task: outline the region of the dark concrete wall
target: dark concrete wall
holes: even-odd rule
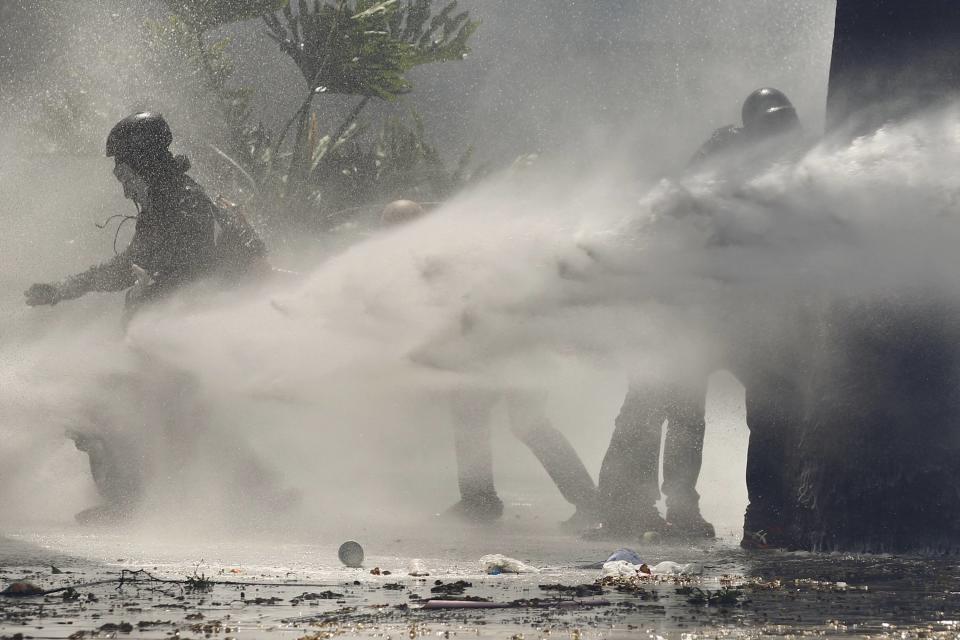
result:
[[[787,480],[795,483],[792,493],[796,501],[793,526],[797,546],[811,549],[886,552],[922,551],[956,553],[960,544],[960,391],[960,328],[956,305],[933,292],[897,298],[850,300],[834,303],[824,313],[809,352],[810,360],[806,365],[806,406]]]
[[[856,115],[859,120],[857,130],[868,130],[888,119],[902,116],[960,91],[960,4],[954,0],[838,0],[828,97],[828,129],[844,126]]]

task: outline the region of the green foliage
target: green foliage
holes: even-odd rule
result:
[[[398,197],[430,202],[446,199],[473,177],[468,170],[471,155],[468,151],[453,166],[447,166],[438,147],[431,143],[419,116],[390,117],[372,125],[361,125],[360,115],[372,99],[392,100],[413,89],[405,74],[417,65],[461,59],[468,51],[468,40],[478,25],[465,12],[457,12],[457,2],[444,0],[442,8],[434,14],[432,0],[295,0],[292,8],[285,0],[164,0],[170,14],[144,23],[144,52],[149,86],[147,95],[176,95],[178,104],[191,104],[195,111],[185,119],[204,126],[202,133],[209,149],[194,149],[203,159],[218,158],[219,177],[232,198],[243,201],[255,218],[276,230],[291,226],[300,231],[321,231],[347,221],[358,212],[378,209]],[[262,14],[270,34],[297,64],[308,84],[301,106],[278,131],[252,122],[250,87],[238,87],[233,79],[235,66],[230,37],[212,34],[209,29]],[[34,127],[41,147],[56,153],[101,151],[104,135],[117,117],[96,92],[49,92],[38,109]],[[321,127],[314,103],[333,93],[358,97],[351,111],[331,127]],[[147,100],[137,108],[156,108]]]
[[[187,21],[197,29],[201,31],[227,24],[248,20],[279,9],[287,4],[288,0],[163,0],[172,14]]]
[[[399,198],[427,201],[444,200],[465,184],[470,177],[466,169],[470,155],[468,151],[453,170],[448,170],[437,149],[427,142],[422,121],[416,114],[411,114],[412,123],[398,117],[386,119],[377,133],[365,139],[357,133],[339,141],[337,145],[330,147],[316,164],[311,179],[317,189],[314,199],[318,204],[318,221],[322,228],[341,221],[340,212],[358,203],[369,203],[377,207]]]
[[[403,11],[397,11],[390,17],[389,24],[391,36],[408,43],[408,63],[412,66],[428,63],[459,60],[469,53],[467,42],[479,25],[479,21],[470,21],[468,11],[456,13],[457,1],[450,2],[436,15],[432,17],[432,0],[408,0]]]
[[[393,100],[412,89],[405,74],[417,65],[461,59],[468,53],[467,41],[479,23],[471,22],[467,12],[457,13],[455,0],[433,15],[433,0],[296,0],[295,7],[286,2],[223,0],[164,0],[173,12],[164,20],[147,23],[148,40],[163,57],[177,56],[183,61],[180,75],[218,107],[229,144],[224,148],[212,145],[233,181],[236,193],[268,223],[320,230],[343,220],[342,212],[382,205],[399,196],[430,201],[445,198],[467,179],[468,152],[454,169],[447,170],[437,149],[427,143],[423,123],[414,114],[411,125],[398,118],[388,118],[374,134],[359,124],[359,116],[371,99]],[[301,106],[277,134],[260,124],[250,126],[250,91],[230,84],[234,69],[227,38],[207,38],[208,27],[250,17],[254,6],[267,7],[263,18],[269,34],[298,66],[308,86]],[[359,96],[360,100],[337,128],[321,133],[313,101],[324,94]]]
[[[377,209],[394,199],[405,198],[428,202],[446,199],[474,178],[469,169],[471,152],[464,153],[454,168],[448,168],[436,148],[427,142],[423,124],[417,114],[411,114],[409,122],[402,118],[388,118],[377,131],[372,133],[352,121],[338,137],[321,134],[315,117],[311,118],[306,145],[312,164],[307,187],[301,198],[305,207],[306,222],[312,229],[323,230],[343,222],[352,214],[368,208]],[[274,154],[270,133],[260,125],[249,132],[246,158],[251,168],[237,189],[252,194],[261,211],[273,209],[287,201],[290,154]]]
[[[469,21],[467,12],[455,13],[456,1],[451,2],[431,19],[432,0],[383,1],[363,0],[329,2],[298,0],[296,15],[288,4],[281,12],[264,16],[270,35],[296,63],[311,91],[378,97],[389,101],[411,89],[404,74],[417,65],[459,59],[468,53],[467,41],[479,23]]]

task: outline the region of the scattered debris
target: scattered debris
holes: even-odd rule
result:
[[[145,620],[137,622],[137,627],[141,630],[161,626],[165,626],[172,625],[172,622],[168,620],[166,621],[148,621]]]
[[[533,598],[531,599],[519,599],[506,603],[502,603],[473,599],[448,600],[444,599],[432,599],[424,602],[421,609],[496,609],[519,608],[547,608],[580,607],[609,606],[610,602],[604,599],[570,600],[546,599]]]
[[[652,572],[649,566],[645,564],[634,564],[624,560],[615,560],[603,564],[602,567],[601,579],[613,577],[616,578],[622,577],[627,578],[639,575],[651,575]]]
[[[448,596],[453,595],[460,595],[464,593],[466,589],[472,587],[472,583],[461,580],[450,583],[445,583],[441,580],[437,580],[431,589],[431,593],[443,594]]]
[[[22,581],[12,583],[3,591],[0,594],[7,597],[30,597],[42,595],[46,593],[44,590],[29,582]]]
[[[361,568],[365,557],[364,551],[361,545],[357,542],[352,540],[343,543],[338,550],[338,556],[340,560],[345,566],[353,568]]]
[[[631,595],[644,601],[655,601],[659,600],[659,592],[655,589],[648,589],[641,585],[635,581],[624,580],[612,585],[617,592]]]
[[[593,583],[595,584],[568,585],[556,584],[547,584],[539,585],[539,588],[544,591],[554,591],[563,596],[577,597],[582,598],[592,596],[600,596],[605,594],[602,584]]]
[[[473,609],[491,609],[508,608],[512,606],[510,603],[496,603],[485,600],[473,599],[462,599],[458,600],[442,599],[432,599],[424,602],[422,609],[456,609],[460,608]]]
[[[686,602],[696,605],[719,606],[734,606],[740,604],[743,594],[741,590],[727,587],[722,587],[721,589],[713,591],[696,587],[685,586],[676,589],[676,594],[690,596]]]
[[[72,587],[66,589],[61,596],[64,601],[71,601],[80,600],[81,594]]]
[[[497,575],[503,573],[523,574],[524,573],[539,573],[539,569],[518,560],[499,554],[489,554],[480,558],[479,562],[484,572],[490,575]]]
[[[295,606],[299,605],[301,601],[334,600],[343,598],[344,594],[328,590],[318,593],[314,593],[306,592],[290,600],[291,604]]]
[[[201,592],[207,592],[212,590],[214,583],[203,574],[197,574],[195,569],[194,574],[186,579],[184,587],[190,590]]]
[[[670,561],[665,561],[652,566],[645,564],[633,564],[624,560],[617,560],[604,563],[602,567],[601,579],[612,577],[631,577],[639,574],[659,576],[675,576],[698,575],[702,572],[702,568],[698,565],[692,563],[688,564],[681,564]]]

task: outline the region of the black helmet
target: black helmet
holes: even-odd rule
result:
[[[156,112],[142,112],[128,116],[116,124],[109,133],[106,143],[106,156],[121,159],[136,159],[148,157],[155,157],[163,154],[172,142],[172,133],[167,123],[161,114]]]
[[[771,109],[787,107],[793,110],[793,105],[784,93],[774,88],[762,88],[755,91],[748,96],[743,104],[742,111],[742,119],[743,127],[748,130],[754,127],[758,122],[762,115]]]
[[[750,127],[746,129],[747,133],[756,138],[766,138],[798,131],[801,127],[799,119],[795,109],[791,106],[780,106],[766,109],[755,118]]]

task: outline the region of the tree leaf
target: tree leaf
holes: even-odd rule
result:
[[[384,13],[393,8],[397,4],[397,0],[384,0],[363,11],[354,15],[352,19],[365,19],[379,13]]]

